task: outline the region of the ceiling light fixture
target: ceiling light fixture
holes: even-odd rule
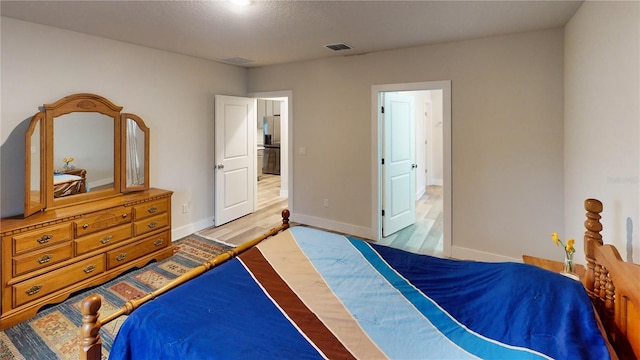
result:
[[[248,6],[252,4],[252,0],[229,0],[231,3],[240,6]]]

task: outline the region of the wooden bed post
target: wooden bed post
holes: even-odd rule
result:
[[[599,290],[597,286],[594,290],[594,286],[599,279],[599,274],[596,276],[596,266],[594,250],[594,244],[603,245],[602,235],[600,233],[602,230],[602,225],[600,221],[601,217],[600,213],[603,211],[603,205],[599,200],[593,199],[586,199],[584,203],[584,207],[586,211],[586,218],[584,225],[586,229],[584,236],[584,248],[587,265],[584,284],[589,296],[592,298],[601,297],[595,292]]]
[[[101,297],[98,295],[91,295],[84,299],[81,305],[82,319],[82,325],[80,331],[81,346],[80,356],[80,360],[84,360],[101,359],[102,342],[100,336],[99,311],[101,304]]]

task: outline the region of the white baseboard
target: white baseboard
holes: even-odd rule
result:
[[[290,221],[302,224],[347,234],[367,239],[376,239],[378,233],[370,228],[325,219],[293,212],[290,216]],[[489,262],[513,262],[522,263],[522,258],[514,258],[506,256],[458,246],[452,245],[450,257],[455,259],[470,260]],[[213,226],[213,216],[181,227],[172,229],[172,241],[177,240],[209,227]]]
[[[521,263],[523,262],[521,258],[514,258],[501,255],[463,247],[452,245],[450,257],[455,259],[480,261],[487,262],[516,262]]]
[[[288,198],[288,189],[281,189],[280,192],[280,197],[283,198]]]
[[[213,217],[205,219],[192,223],[186,225],[181,227],[172,229],[172,241],[177,240],[192,234],[203,229],[214,226]]]
[[[290,217],[290,221],[302,224],[347,234],[367,239],[374,239],[378,236],[373,234],[372,229],[351,224],[344,223],[297,213],[292,213]]]
[[[426,192],[426,187],[420,187],[417,192],[416,195],[416,201],[420,199]]]

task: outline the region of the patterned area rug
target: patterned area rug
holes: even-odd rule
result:
[[[78,335],[81,322],[80,304],[86,296],[96,293],[102,296],[102,306],[100,312],[102,316],[113,313],[128,300],[140,297],[162,286],[172,279],[201,264],[213,257],[229,249],[231,247],[194,234],[174,242],[175,255],[163,261],[152,263],[143,268],[129,272],[98,287],[86,290],[71,297],[62,303],[42,309],[34,318],[0,332],[0,360],[19,359],[31,360],[60,359],[79,359],[79,342]],[[102,328],[101,334],[103,345],[103,359],[107,358],[114,338],[126,316],[123,316],[111,322]]]

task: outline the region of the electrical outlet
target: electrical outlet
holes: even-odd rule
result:
[[[323,202],[323,206],[325,207],[329,207],[329,199],[324,199]]]
[[[182,212],[184,213],[188,213],[189,211],[189,205],[187,204],[183,204],[182,207]]]

